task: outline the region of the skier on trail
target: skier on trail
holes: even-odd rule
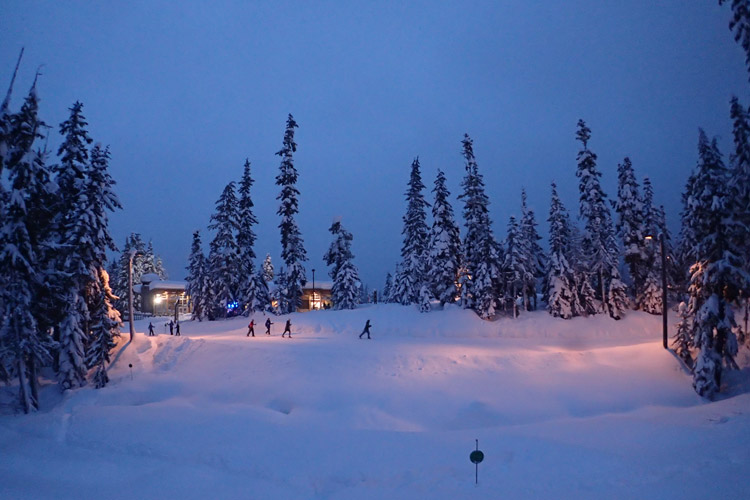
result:
[[[289,334],[289,338],[291,338],[291,321],[289,318],[286,322],[285,328],[283,333],[282,334],[282,338],[284,337],[287,332]]]
[[[171,335],[173,335],[174,325],[174,324],[173,320],[170,320],[169,325],[170,336]]]
[[[251,336],[255,337],[254,332],[254,319],[252,319],[248,325],[248,332],[246,336]]]
[[[154,336],[154,328],[152,323],[150,321],[148,328],[149,336]]]
[[[266,328],[266,332],[265,332],[267,335],[271,335],[270,329],[272,324],[273,324],[270,319],[268,317],[265,323]]]
[[[180,324],[178,321],[176,324],[175,322],[175,327],[176,331],[175,335],[178,336],[180,336]]]
[[[371,339],[370,332],[370,328],[371,326],[369,318],[366,322],[366,324],[362,332],[359,336],[360,339],[362,339],[362,337],[366,332],[367,336],[367,339]]]

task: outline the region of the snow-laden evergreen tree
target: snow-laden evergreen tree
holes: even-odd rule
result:
[[[285,314],[282,312],[289,307],[285,302],[288,296],[287,283],[286,284],[287,274],[282,266],[277,274],[275,275],[273,287],[270,292],[272,306],[270,312],[277,315]]]
[[[601,175],[596,166],[597,155],[587,148],[592,133],[583,120],[579,120],[576,137],[583,145],[577,156],[578,166],[576,174],[579,179],[580,203],[580,216],[585,222],[583,249],[587,268],[594,281],[592,288],[596,291],[601,302],[601,312],[607,313],[614,319],[621,319],[628,304],[625,284],[621,282],[618,268],[619,260],[619,247],[616,240],[609,209],[606,203],[606,197],[598,180]]]
[[[250,161],[246,158],[243,173],[238,192],[239,196],[239,205],[238,222],[237,243],[239,250],[239,266],[240,270],[239,283],[239,290],[240,308],[248,315],[257,310],[261,311],[267,309],[267,304],[262,303],[258,296],[259,292],[255,267],[255,261],[256,255],[254,249],[256,238],[253,228],[258,222],[253,212],[254,205],[251,195],[251,189],[254,182],[251,175]]]
[[[266,283],[271,283],[274,278],[274,269],[271,258],[270,254],[267,254],[263,262],[262,267],[262,274],[263,278]]]
[[[732,236],[739,253],[743,258],[743,270],[750,275],[750,112],[734,96],[731,101],[730,115],[733,122],[734,151],[731,157],[730,209],[735,215],[736,223],[732,229]],[[750,305],[750,281],[741,284],[740,301],[744,302],[746,314]],[[748,331],[743,331],[743,336],[748,336]],[[749,11],[750,6],[746,6]]]
[[[429,237],[429,229],[426,222],[426,208],[430,205],[424,198],[423,191],[425,187],[421,179],[419,159],[418,157],[413,160],[406,195],[407,209],[403,219],[404,224],[402,232],[404,238],[401,250],[401,268],[402,274],[400,278],[401,286],[397,287],[398,295],[394,297],[396,301],[404,305],[415,304],[419,303],[419,295],[422,285],[427,282],[427,268]]]
[[[586,313],[582,309],[579,302],[574,269],[569,262],[571,239],[570,220],[567,212],[557,193],[556,185],[553,181],[549,220],[550,225],[549,236],[549,257],[543,290],[548,312],[553,316],[568,319]]]
[[[473,309],[482,319],[488,319],[494,316],[498,298],[497,290],[500,277],[500,247],[495,240],[492,230],[492,224],[489,214],[489,199],[486,194],[482,175],[479,173],[473,150],[473,142],[466,133],[462,142],[466,173],[462,183],[463,193],[458,197],[464,200],[463,218],[466,231],[463,244],[464,265],[466,273],[461,280],[462,307]]]
[[[214,316],[221,316],[226,317],[228,308],[237,298],[240,265],[239,260],[239,251],[236,240],[238,203],[235,194],[235,185],[232,180],[224,189],[216,204],[216,211],[211,217],[209,228],[217,232],[211,242],[208,260],[208,271],[212,300],[210,308]]]
[[[248,308],[253,311],[264,311],[273,312],[273,308],[271,304],[272,300],[268,283],[266,280],[262,269],[259,269],[255,275],[255,292],[252,298],[252,301],[248,303]]]
[[[392,296],[392,292],[393,280],[392,276],[389,271],[386,276],[385,284],[382,292],[381,301],[384,303],[389,303],[393,300],[391,298]]]
[[[413,286],[413,282],[408,272],[403,267],[401,262],[397,266],[393,285],[391,291],[391,302],[403,305],[408,305],[413,303],[408,299]]]
[[[329,229],[334,239],[323,258],[327,265],[332,267],[328,274],[333,278],[332,294],[331,298],[334,309],[355,309],[359,303],[361,284],[356,266],[352,263],[354,257],[351,251],[352,234],[343,227],[340,220],[335,220]]]
[[[618,165],[618,188],[617,199],[613,204],[618,217],[615,228],[623,244],[623,257],[633,283],[632,294],[635,299],[636,307],[640,307],[643,290],[643,285],[648,267],[644,233],[643,204],[639,192],[639,186],[635,176],[631,160],[626,156],[622,163]]]
[[[144,258],[146,250],[145,245],[139,233],[131,233],[126,239],[121,253],[118,259],[116,269],[116,274],[110,275],[113,294],[118,297],[114,304],[117,309],[123,314],[128,308],[128,269],[130,256],[132,252],[136,252],[133,258],[132,280],[134,285],[141,283],[141,278],[144,273]],[[141,299],[140,294],[134,294],[134,310],[141,310]]]
[[[115,298],[109,285],[109,275],[102,267],[99,279],[91,289],[92,295],[92,301],[90,307],[91,312],[90,333],[91,340],[86,349],[86,364],[89,369],[95,369],[93,376],[93,381],[96,388],[102,388],[108,383],[109,379],[106,368],[110,360],[110,353],[116,344],[115,339],[120,336],[119,328],[121,324],[121,320],[119,312],[111,306]]]
[[[206,258],[203,252],[200,235],[200,231],[196,230],[193,234],[193,238],[189,258],[189,262],[187,268],[188,274],[185,279],[186,281],[186,292],[192,303],[192,318],[201,321],[206,318],[210,304],[207,305],[204,287],[208,284],[207,273],[207,265]]]
[[[142,272],[141,276],[144,274],[156,274],[161,280],[165,280],[169,277],[163,265],[161,257],[156,254],[153,247],[153,242],[149,241],[144,253],[139,260],[139,263],[142,267]]]
[[[118,198],[112,189],[115,184],[108,171],[110,154],[108,147],[103,148],[97,143],[91,151],[90,167],[87,172],[86,195],[89,205],[88,209],[92,223],[89,227],[89,237],[91,241],[91,260],[89,264],[89,283],[86,288],[87,306],[89,313],[89,323],[87,332],[91,338],[86,347],[86,361],[88,369],[96,367],[94,382],[97,388],[104,387],[109,380],[106,371],[106,364],[110,358],[110,352],[114,345],[114,338],[119,336],[120,316],[111,303],[118,297],[113,295],[109,283],[109,276],[105,270],[107,259],[106,252],[117,250],[108,228],[108,213],[122,208]]]
[[[438,170],[433,191],[434,195],[434,202],[432,206],[433,225],[430,235],[427,271],[431,291],[435,298],[440,301],[441,306],[447,303],[452,303],[456,301],[458,276],[461,262],[461,243],[459,229],[455,221],[453,210],[449,200],[450,194],[446,186],[446,179],[442,170]]]
[[[694,346],[692,333],[693,331],[692,319],[690,314],[688,305],[684,302],[681,302],[678,307],[678,316],[680,320],[677,325],[675,334],[673,337],[672,347],[676,354],[691,368],[693,363],[691,351]]]
[[[503,267],[505,274],[505,280],[508,292],[506,299],[512,310],[513,317],[519,317],[518,299],[522,297],[522,304],[526,305],[528,301],[525,287],[528,277],[532,273],[525,267],[528,263],[528,249],[520,228],[516,220],[515,216],[511,216],[508,225],[505,247],[505,259]]]
[[[306,284],[306,272],[303,264],[307,259],[303,241],[295,217],[299,210],[298,205],[298,198],[300,193],[296,186],[298,175],[293,159],[293,154],[296,150],[297,146],[294,140],[294,129],[298,127],[291,114],[288,115],[282,149],[275,154],[281,157],[280,170],[276,178],[276,184],[281,187],[281,191],[277,198],[281,203],[276,213],[281,216],[280,227],[282,251],[281,255],[286,267],[287,275],[283,281],[285,286],[281,289],[285,294],[279,301],[281,314],[293,313],[301,304],[302,287]]]
[[[537,230],[537,224],[534,211],[527,206],[527,198],[525,188],[522,191],[522,215],[519,226],[520,233],[519,234],[523,241],[523,246],[526,253],[524,266],[527,272],[524,278],[523,292],[524,296],[524,307],[527,311],[532,309],[537,310],[537,281],[545,276],[546,262],[546,257],[542,248],[539,242],[542,239]]]
[[[60,163],[57,168],[57,178],[59,201],[57,226],[60,239],[59,266],[59,298],[62,308],[62,317],[59,328],[58,379],[63,390],[69,389],[84,385],[86,373],[84,346],[87,340],[89,316],[86,298],[87,287],[92,283],[92,265],[95,261],[95,250],[89,228],[94,222],[90,211],[86,188],[89,164],[89,155],[87,147],[92,141],[86,130],[87,123],[82,114],[82,103],[76,102],[71,109],[70,118],[60,125],[60,133],[65,137],[59,149]]]
[[[36,286],[41,280],[38,270],[38,264],[29,226],[29,205],[35,203],[28,196],[46,188],[36,185],[42,177],[37,170],[43,167],[33,149],[34,140],[39,137],[38,100],[34,84],[20,112],[9,119],[12,123],[6,133],[6,143],[11,146],[4,151],[4,159],[9,187],[0,208],[0,328],[0,378],[18,377],[20,407],[27,413],[39,408],[37,368],[51,361],[54,343],[49,335],[40,329],[33,312]]]
[[[737,342],[733,330],[735,323],[731,304],[736,300],[742,284],[746,282],[747,275],[742,268],[742,259],[732,234],[738,222],[731,208],[729,180],[730,176],[725,167],[715,139],[710,143],[702,129],[699,136],[699,160],[692,193],[686,195],[693,216],[691,232],[696,236],[696,246],[693,252],[697,259],[691,268],[690,297],[689,306],[694,328],[693,343],[700,351],[695,364],[693,386],[699,395],[710,398],[721,389],[722,365],[736,366],[733,359],[737,352]]]
[[[569,246],[569,262],[573,268],[577,292],[578,292],[578,301],[581,311],[581,315],[586,316],[596,314],[599,310],[599,303],[596,299],[596,294],[591,284],[592,280],[586,263],[583,246],[584,237],[579,227],[575,224],[571,223],[570,227],[571,235],[571,242]]]
[[[114,183],[108,172],[109,151],[98,144],[91,151],[90,162],[82,180],[74,209],[74,217],[67,220],[62,247],[69,249],[63,268],[66,278],[64,282],[67,287],[65,313],[60,330],[60,349],[58,361],[58,376],[63,390],[83,385],[86,371],[84,360],[92,324],[110,321],[97,315],[109,315],[107,307],[94,308],[98,301],[96,291],[104,286],[99,282],[107,259],[106,250],[117,250],[109,233],[107,212],[122,208],[112,188]]]

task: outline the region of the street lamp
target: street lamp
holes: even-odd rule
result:
[[[133,267],[133,260],[136,255],[142,255],[142,252],[137,251],[136,249],[132,249],[129,255],[128,274],[128,299],[130,340],[131,343],[134,339],[135,335],[134,322],[133,291],[132,275]]]
[[[668,350],[668,328],[667,305],[667,280],[666,257],[664,237],[664,232],[660,232],[658,235],[660,246],[662,274],[662,308],[663,330],[663,347]],[[649,241],[653,239],[653,236],[648,235],[644,238]]]
[[[315,269],[312,269],[312,274],[313,280],[312,278],[313,284],[312,283],[311,311],[314,307],[315,301]]]

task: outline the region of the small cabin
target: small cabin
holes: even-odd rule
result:
[[[302,289],[301,304],[298,310],[299,312],[323,309],[330,309],[332,306],[332,282],[315,282],[314,287],[312,282],[308,281]]]
[[[149,313],[155,316],[173,316],[175,313],[180,314],[192,312],[189,297],[186,292],[187,283],[184,281],[175,281],[161,280],[157,274],[144,274],[141,279],[140,293],[141,297],[141,312],[145,313]],[[133,290],[138,290],[135,286]]]

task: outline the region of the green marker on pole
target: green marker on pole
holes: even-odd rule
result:
[[[470,461],[475,464],[475,484],[478,484],[478,464],[482,462],[484,458],[484,453],[478,449],[478,439],[476,439],[476,449],[470,453]]]

